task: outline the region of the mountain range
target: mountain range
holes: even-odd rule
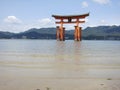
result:
[[[92,27],[88,27],[83,30],[82,31],[82,39],[87,40],[120,40],[120,26],[115,26],[115,25],[113,26],[102,26]],[[6,32],[0,31],[0,39],[56,39],[56,28],[41,28],[39,29],[34,28],[30,29],[24,32],[16,33],[10,32]],[[74,39],[74,30],[66,30],[65,33],[65,38],[68,39]]]

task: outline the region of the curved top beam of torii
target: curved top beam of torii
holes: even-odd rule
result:
[[[60,18],[65,19],[73,19],[80,18],[84,18],[90,15],[89,14],[88,12],[87,14],[77,15],[52,15],[52,17],[54,17],[56,19],[62,19]]]

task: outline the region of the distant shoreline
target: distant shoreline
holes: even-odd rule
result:
[[[100,26],[96,27],[87,27],[86,29],[82,30],[82,39],[85,40],[120,40],[120,26]],[[56,28],[41,28],[39,29],[34,28],[27,30],[28,31],[18,33],[6,32],[0,31],[0,39],[42,39],[40,40],[45,39],[47,40],[56,39]],[[68,40],[74,40],[74,30],[65,30],[65,39]]]

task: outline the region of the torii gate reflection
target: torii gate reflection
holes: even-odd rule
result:
[[[56,24],[60,24],[60,26],[57,26],[57,29],[56,34],[57,40],[64,41],[65,39],[65,27],[64,29],[63,24],[65,24],[76,23],[74,35],[74,40],[79,41],[81,41],[83,39],[81,38],[82,34],[81,33],[82,27],[79,27],[79,23],[85,23],[85,21],[80,20],[83,19],[88,16],[89,16],[89,13],[85,14],[79,15],[73,15],[63,16],[57,15],[53,15],[51,16],[58,20],[60,20],[58,23],[56,20]]]

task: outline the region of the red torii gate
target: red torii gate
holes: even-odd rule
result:
[[[85,21],[81,21],[81,19],[83,19],[88,16],[89,16],[89,13],[85,14],[79,15],[69,15],[65,16],[57,15],[53,15],[51,16],[58,20],[60,20],[58,23],[56,20],[56,24],[60,24],[60,26],[57,26],[57,29],[56,34],[57,40],[64,41],[65,39],[65,27],[64,29],[63,24],[76,23],[74,35],[74,40],[79,41],[81,41],[81,32],[82,28],[80,26],[79,28],[79,23],[85,23]]]

